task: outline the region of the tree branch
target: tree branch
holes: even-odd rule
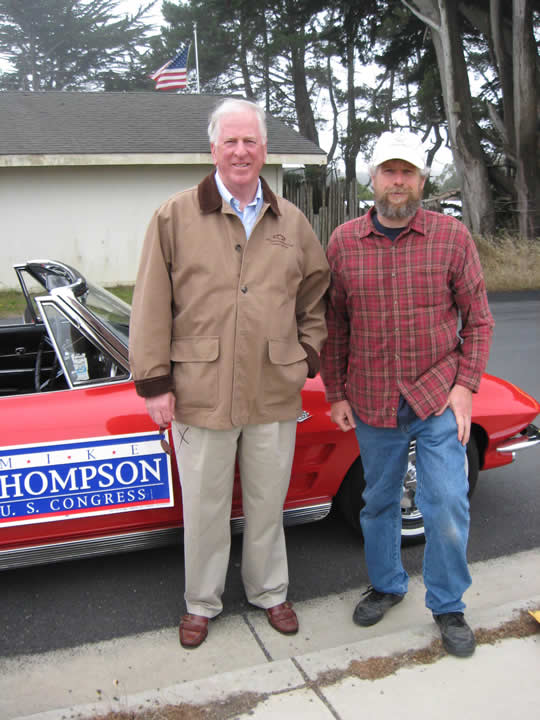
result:
[[[413,14],[423,22],[434,30],[439,33],[441,32],[441,27],[427,16],[422,13],[408,2],[405,0],[401,0],[402,4],[406,6]]]

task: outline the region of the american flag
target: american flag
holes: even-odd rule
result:
[[[155,89],[160,90],[174,88],[185,88],[187,85],[187,60],[190,47],[189,42],[173,59],[169,61],[150,76],[156,83]]]

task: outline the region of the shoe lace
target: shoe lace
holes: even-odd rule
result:
[[[370,599],[378,600],[384,597],[385,594],[378,591],[371,585],[370,584],[362,594],[362,597],[367,596],[369,600]]]

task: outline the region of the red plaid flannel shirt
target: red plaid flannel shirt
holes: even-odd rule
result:
[[[402,394],[419,417],[425,419],[443,406],[453,385],[460,384],[476,392],[487,363],[494,323],[488,305],[483,275],[476,247],[465,225],[448,216],[420,209],[394,243],[378,232],[372,222],[372,209],[369,213],[340,226],[332,234],[327,253],[332,275],[327,308],[328,338],[321,352],[321,371],[329,403],[347,399],[362,421],[377,427],[396,427],[399,398]],[[459,312],[462,326],[457,335]]]

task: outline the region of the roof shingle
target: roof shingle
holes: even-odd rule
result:
[[[224,96],[176,93],[142,92],[118,92],[2,91],[0,95],[0,155],[156,153],[209,153],[207,126],[210,113]],[[318,161],[325,155],[323,150],[277,119],[267,115],[268,153],[315,155]]]

